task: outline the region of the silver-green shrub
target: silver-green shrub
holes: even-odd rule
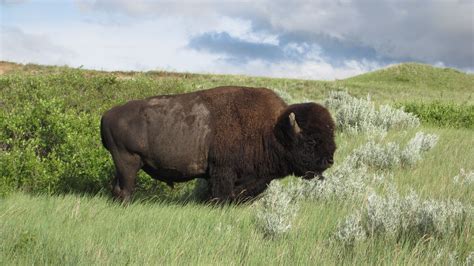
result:
[[[442,238],[460,232],[465,224],[472,215],[472,209],[463,205],[457,201],[453,201],[421,200],[415,192],[413,191],[403,198],[392,187],[385,196],[381,196],[375,193],[371,193],[367,199],[367,203],[361,210],[357,210],[355,215],[359,215],[359,219],[354,219],[354,215],[348,216],[335,233],[336,239],[343,241],[357,239],[361,239],[360,233],[352,228],[363,228],[366,237],[379,236],[397,240],[403,238],[413,238],[417,239],[428,236]],[[346,234],[351,231],[353,236],[339,237]]]
[[[339,223],[337,229],[335,233],[334,238],[340,242],[345,244],[347,246],[353,246],[356,242],[360,241],[365,240],[367,236],[365,230],[362,226],[361,219],[361,214],[357,212],[347,217],[344,221]]]
[[[402,215],[400,200],[397,193],[391,194],[385,198],[380,197],[374,193],[373,193],[368,196],[366,209],[363,212],[363,218],[361,221],[363,226],[366,230],[368,235],[372,235],[376,233],[382,232],[386,234],[391,237],[396,235],[400,225],[399,219]]]
[[[356,168],[363,166],[367,166],[378,169],[391,169],[400,166],[411,166],[421,159],[423,154],[433,148],[437,144],[438,136],[433,134],[428,134],[421,132],[417,132],[415,136],[407,144],[403,150],[398,144],[391,142],[384,144],[380,144],[372,140],[352,152],[348,159],[354,166]]]
[[[365,100],[352,97],[347,93],[343,91],[331,91],[325,101],[325,106],[334,111],[337,128],[348,133],[371,132],[379,130],[374,124],[376,120],[376,112],[375,107],[371,104],[369,99]]]
[[[294,182],[288,192],[295,197],[301,197],[313,200],[349,199],[367,194],[369,188],[373,185],[379,184],[386,180],[388,173],[379,171],[373,172],[367,170],[370,168],[380,170],[386,170],[401,166],[408,163],[412,164],[416,161],[422,158],[422,154],[430,149],[436,144],[437,136],[418,132],[415,137],[410,140],[405,148],[401,149],[399,145],[395,143],[380,144],[372,140],[355,150],[341,163],[326,172],[324,181],[315,180]]]
[[[468,186],[474,184],[474,171],[466,171],[463,169],[461,169],[459,174],[453,177],[453,183],[455,184]]]
[[[367,188],[367,184],[370,179],[372,179],[370,175],[365,167],[358,168],[354,168],[353,165],[347,162],[343,162],[342,164],[336,167],[332,171],[327,173],[324,181],[322,182],[318,180],[304,181],[305,185],[304,190],[305,198],[313,200],[329,200],[334,199],[341,200],[348,199],[359,196],[365,193]]]
[[[302,199],[305,199],[307,195],[306,196],[307,187],[309,183],[309,181],[303,180],[300,178],[292,178],[291,181],[286,184],[285,188],[284,188],[286,192],[290,197],[293,202],[296,202]]]
[[[395,143],[391,142],[384,145],[377,143],[373,140],[368,140],[370,141],[356,149],[349,155],[348,159],[354,167],[359,168],[363,166],[368,166],[379,169],[391,169],[400,164],[400,156],[401,154],[399,145]]]
[[[403,108],[399,109],[394,108],[388,105],[381,105],[377,113],[376,117],[377,121],[374,123],[378,126],[387,130],[392,129],[402,129],[415,128],[419,126],[420,122],[419,118],[415,115],[411,113],[405,112]]]
[[[334,112],[335,115],[337,128],[342,131],[353,134],[356,133],[382,134],[390,129],[405,129],[418,127],[420,123],[419,119],[413,114],[405,112],[401,109],[396,109],[384,104],[377,109],[369,97],[366,99],[361,99],[350,96],[346,91],[331,91],[325,101],[325,106]]]
[[[474,264],[474,250],[473,252],[472,250],[466,258],[465,265],[468,266],[473,266]]]
[[[257,202],[257,210],[256,219],[257,227],[261,229],[265,236],[270,237],[275,237],[280,235],[289,231],[291,227],[298,210],[298,206],[292,195],[277,181],[272,181],[268,187],[262,199]]]
[[[407,165],[412,165],[421,159],[421,155],[426,152],[433,148],[437,143],[439,139],[437,135],[431,134],[426,134],[422,132],[417,132],[414,138],[411,139],[407,144],[405,148],[400,155],[400,159],[402,164]]]

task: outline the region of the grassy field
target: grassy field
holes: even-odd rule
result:
[[[179,93],[225,85],[261,86],[274,89],[290,102],[299,102],[308,99],[322,102],[332,90],[344,90],[355,96],[364,98],[369,94],[376,105],[385,104],[399,106],[407,103],[452,104],[471,110],[474,103],[474,76],[455,71],[416,64],[403,64],[345,80],[330,82],[283,79],[255,78],[240,76],[155,72],[115,72],[111,73],[34,65],[17,65],[3,62],[0,77],[0,178],[0,265],[33,264],[129,264],[256,265],[279,264],[285,265],[342,264],[466,264],[474,260],[474,224],[471,216],[457,224],[455,233],[414,237],[391,238],[383,234],[368,237],[349,246],[334,241],[334,235],[346,217],[367,204],[370,197],[368,193],[345,199],[336,197],[328,200],[301,199],[298,203],[299,209],[290,231],[273,238],[266,237],[259,227],[256,218],[258,202],[236,205],[216,206],[185,198],[193,193],[193,184],[184,184],[173,190],[153,182],[145,175],[140,175],[138,195],[133,203],[125,207],[112,200],[105,188],[113,172],[109,154],[101,147],[98,129],[100,114],[112,106],[132,99],[167,93]],[[474,132],[471,125],[454,127],[449,123],[434,124],[422,120],[421,127],[402,130],[390,130],[381,143],[394,142],[403,145],[419,131],[438,135],[438,144],[413,166],[388,168],[381,171],[403,196],[413,189],[422,199],[440,201],[457,201],[473,213],[474,185],[473,180],[460,183],[453,178],[463,169],[468,172],[474,170]],[[336,167],[356,149],[368,141],[369,135],[337,132]],[[383,194],[384,186],[373,186]],[[294,181],[294,177],[287,177],[283,183]]]

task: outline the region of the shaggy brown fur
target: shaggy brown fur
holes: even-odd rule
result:
[[[271,180],[293,174],[307,178],[322,176],[322,172],[332,165],[334,152],[336,148],[334,140],[334,123],[328,111],[323,107],[314,103],[297,104],[289,106],[271,90],[263,88],[229,87],[220,87],[212,89],[179,95],[168,95],[153,97],[143,100],[133,101],[111,109],[103,115],[101,123],[101,133],[103,144],[111,152],[116,168],[116,176],[113,189],[114,196],[127,201],[134,189],[137,172],[142,169],[154,178],[166,182],[171,185],[175,182],[182,182],[197,178],[205,178],[209,180],[211,197],[222,201],[251,198],[262,192]]]

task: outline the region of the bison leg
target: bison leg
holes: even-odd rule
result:
[[[141,158],[135,154],[131,154],[127,152],[121,152],[113,154],[113,158],[115,166],[116,172],[115,178],[113,184],[112,192],[115,197],[120,200],[124,202],[128,202],[135,188],[136,177],[138,172],[142,165]]]
[[[257,179],[259,180],[254,180],[251,182],[246,183],[235,187],[235,194],[239,200],[244,201],[251,199],[257,196],[263,192],[267,187],[269,181],[265,179]]]
[[[220,169],[212,171],[211,170],[209,182],[210,184],[211,200],[213,201],[222,202],[226,202],[231,201],[235,199],[234,188],[234,183],[237,175],[234,171],[228,168]]]

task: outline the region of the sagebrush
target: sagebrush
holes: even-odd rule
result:
[[[325,105],[334,112],[337,128],[342,131],[354,134],[364,132],[374,134],[382,134],[391,129],[405,129],[418,127],[420,123],[418,118],[415,115],[405,112],[401,109],[396,109],[388,105],[382,105],[377,109],[375,105],[369,98],[365,99],[360,99],[352,96],[344,91],[331,91],[325,101]]]
[[[452,200],[445,201],[433,200],[423,200],[413,191],[402,198],[395,188],[391,187],[385,195],[381,196],[374,192],[368,196],[366,204],[359,210],[347,217],[339,226],[335,234],[336,239],[348,245],[353,245],[355,241],[363,240],[369,237],[382,237],[397,241],[401,241],[410,240],[415,242],[422,238],[428,238],[432,237],[437,238],[459,236],[464,229],[468,227],[473,215],[473,211],[472,206],[465,206],[460,202]]]
[[[257,202],[257,210],[256,219],[257,227],[261,229],[264,234],[269,237],[275,237],[285,233],[291,229],[292,223],[298,211],[298,206],[295,198],[290,195],[280,183],[272,181],[264,193],[264,197]]]

